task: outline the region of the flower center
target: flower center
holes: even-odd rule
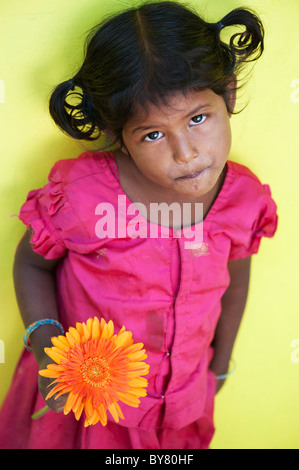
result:
[[[106,386],[110,382],[110,378],[109,365],[107,361],[99,356],[95,357],[91,357],[85,360],[81,366],[81,370],[82,376],[84,381],[91,385],[95,387],[102,388]]]

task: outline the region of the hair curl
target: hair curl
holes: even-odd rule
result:
[[[263,51],[264,30],[260,19],[254,12],[246,8],[236,8],[225,16],[217,23],[208,23],[192,11],[181,4],[170,1],[164,1],[145,4],[137,8],[131,8],[105,21],[91,30],[87,38],[85,56],[82,66],[72,79],[62,83],[55,88],[50,99],[50,114],[58,126],[69,135],[77,139],[96,140],[104,129],[109,129],[116,139],[122,141],[122,130],[125,123],[134,113],[134,107],[137,102],[144,107],[150,102],[156,103],[179,91],[210,89],[225,99],[228,112],[233,113],[227,92],[244,65],[259,58]],[[233,34],[228,44],[221,40],[221,30],[226,26],[244,25],[245,31]]]

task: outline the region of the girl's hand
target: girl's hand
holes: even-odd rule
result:
[[[61,395],[55,400],[55,395],[50,398],[46,401],[46,397],[49,392],[54,386],[49,386],[53,380],[52,378],[47,378],[39,375],[38,382],[39,391],[49,407],[49,408],[55,412],[62,412],[68,396],[68,394]],[[44,355],[44,357],[38,361],[39,366],[39,370],[46,369],[47,365],[54,362],[48,356]]]

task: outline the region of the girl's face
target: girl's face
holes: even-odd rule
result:
[[[231,139],[230,118],[223,98],[209,89],[202,91],[193,91],[186,95],[177,93],[168,100],[168,106],[149,104],[147,112],[139,106],[133,117],[128,120],[123,129],[123,140],[125,147],[123,151],[129,155],[135,171],[146,186],[161,196],[183,199],[190,199],[202,197],[211,191],[219,181],[230,151]]]

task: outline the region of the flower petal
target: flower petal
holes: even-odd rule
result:
[[[78,403],[76,407],[76,410],[74,410],[76,420],[78,421],[80,418],[84,409],[84,404],[82,398],[79,397],[78,399]],[[81,402],[79,401],[81,398]]]
[[[79,396],[75,394],[71,391],[68,396],[67,400],[64,407],[64,411],[67,413],[69,413],[71,411],[75,404],[78,397]]]
[[[66,357],[62,354],[58,352],[59,350],[60,349],[54,347],[52,348],[44,348],[44,350],[48,356],[52,359],[57,363],[60,364],[61,361],[66,359]]]
[[[49,397],[50,398],[57,393],[57,395],[54,399],[63,394],[67,393],[71,391],[71,390],[72,389],[65,384],[61,384],[59,383],[53,387],[49,392],[46,397],[46,401]],[[50,385],[52,385],[51,383]],[[59,392],[59,396],[58,394]]]
[[[42,377],[53,378],[57,378],[58,376],[57,372],[54,371],[48,368],[46,369],[44,369],[39,371],[39,375],[44,376]]]
[[[116,402],[114,402],[114,405],[117,411],[120,418],[123,419],[124,419],[124,416],[120,407],[118,403]]]
[[[114,325],[112,321],[110,320],[108,323],[107,328],[108,326],[108,334],[109,336],[107,337],[111,338],[113,336],[114,332]]]
[[[128,393],[117,392],[117,396],[118,395],[120,400],[126,404],[133,407],[138,407],[140,402],[140,401],[137,397],[132,394]]]
[[[91,336],[91,332],[85,323],[82,323],[84,337],[87,339],[89,339]]]
[[[108,409],[112,416],[116,423],[117,422],[118,424],[119,420],[119,415],[117,410],[115,406],[115,403],[112,403],[109,407],[108,405]]]
[[[146,379],[142,377],[138,377],[131,379],[128,383],[128,385],[131,387],[147,387],[148,383],[147,379]]]
[[[147,355],[145,354],[145,350],[142,350],[137,352],[131,353],[127,355],[131,362],[132,361],[141,361],[147,358]]]
[[[80,336],[81,338],[80,334],[76,328],[70,327],[69,329],[69,333],[75,338],[77,342],[80,342]]]
[[[146,368],[147,364],[143,362],[131,362],[128,364],[128,368],[131,370],[143,370],[143,368]]]
[[[66,339],[62,336],[57,336],[59,337],[53,337],[52,336],[51,341],[53,345],[54,346],[62,350],[63,351],[69,351],[70,349],[70,347],[67,341],[64,341],[62,338]]]
[[[132,395],[136,395],[138,397],[143,397],[147,396],[147,393],[145,389],[143,388],[138,388],[136,387],[131,389],[131,393]]]
[[[69,332],[66,332],[66,337],[70,346],[70,348],[74,348],[74,347],[77,342],[76,338]]]
[[[89,318],[86,323],[86,325],[89,331],[90,335],[91,335],[93,321],[95,321],[91,318]]]
[[[149,371],[149,367],[145,367],[141,369],[132,370],[128,371],[126,375],[127,375],[128,378],[132,378],[141,376],[142,375],[147,375]]]
[[[100,421],[103,426],[106,426],[107,422],[107,415],[106,410],[103,404],[100,404],[96,410]]]
[[[77,322],[76,324],[76,328],[81,337],[84,335],[84,332],[83,328],[82,323]]]
[[[129,331],[125,331],[122,333],[117,335],[116,339],[115,340],[115,346],[118,348],[124,347],[122,348],[124,348],[131,343],[132,333]]]
[[[89,419],[92,417],[94,410],[92,404],[92,398],[91,395],[85,403],[84,409],[88,420]]]
[[[100,328],[100,323],[97,317],[95,317],[92,326],[92,331],[91,329],[92,338],[94,339],[98,339],[100,336],[101,329]]]

